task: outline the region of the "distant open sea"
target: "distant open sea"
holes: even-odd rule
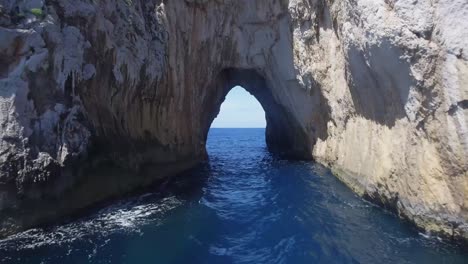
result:
[[[329,170],[312,162],[290,161],[272,156],[266,149],[263,129],[211,129],[207,148],[210,156],[209,162],[177,177],[162,192],[158,186],[151,192],[116,202],[112,205],[64,225],[27,231],[0,241],[0,263],[151,263],[163,264],[168,263],[346,263],[468,263],[468,252],[462,248],[442,242],[435,237],[423,235],[390,213],[359,198],[331,174]]]

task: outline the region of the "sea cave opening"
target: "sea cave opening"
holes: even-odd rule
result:
[[[279,85],[263,74],[254,69],[240,69],[231,68],[222,70],[212,84],[209,90],[214,91],[207,96],[204,108],[205,113],[202,121],[204,129],[205,142],[207,142],[209,133],[212,129],[227,128],[252,128],[263,129],[263,137],[269,152],[291,159],[311,159],[310,144],[310,138],[293,113],[286,94],[283,90],[288,88]]]
[[[244,88],[240,86],[235,86],[229,91],[220,107],[220,111],[212,123],[208,135],[206,148],[209,156],[229,156],[235,160],[235,156],[240,154],[245,157],[245,153],[251,151],[257,151],[263,154],[266,150],[265,137],[265,130],[267,123],[264,109],[258,100]],[[231,149],[239,153],[226,152],[222,149]]]
[[[221,106],[219,113],[211,125],[211,129],[244,129],[251,128],[264,129],[266,126],[265,112],[263,108],[253,95],[240,86],[235,86],[229,92]]]

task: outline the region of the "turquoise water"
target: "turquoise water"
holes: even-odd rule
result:
[[[31,230],[0,241],[0,263],[380,263],[468,263],[468,252],[435,238],[423,235],[391,214],[359,198],[321,166],[309,162],[289,161],[273,157],[266,149],[263,129],[212,129],[209,136],[208,147],[210,161],[176,178],[162,192],[158,186],[154,191],[121,201],[68,224],[42,229]]]

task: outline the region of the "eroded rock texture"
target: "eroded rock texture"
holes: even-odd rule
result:
[[[464,0],[190,0],[0,0],[0,234],[5,235],[59,218],[101,201],[158,181],[192,166],[206,157],[205,144],[208,130],[226,95],[234,85],[242,85],[259,100],[267,114],[267,142],[270,150],[297,158],[315,159],[331,167],[341,179],[362,195],[393,209],[422,228],[458,238],[468,238],[468,52],[468,3]]]

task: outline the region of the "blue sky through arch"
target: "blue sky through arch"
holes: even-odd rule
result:
[[[265,113],[262,107],[255,97],[254,97],[243,88],[239,86],[235,86],[228,94],[224,102],[222,103],[220,112],[216,119],[212,122],[211,128],[265,128],[266,126]]]

